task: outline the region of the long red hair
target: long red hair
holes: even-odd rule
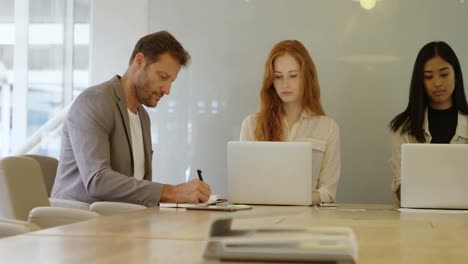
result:
[[[283,55],[288,54],[295,58],[300,66],[300,75],[302,80],[303,90],[303,95],[302,104],[303,110],[312,115],[325,115],[320,99],[320,89],[315,65],[307,50],[302,43],[296,40],[284,40],[275,45],[271,51],[265,64],[265,68],[263,81],[260,93],[261,102],[260,109],[256,119],[255,140],[262,141],[280,141],[284,140],[284,133],[282,123],[285,114],[280,97],[277,94],[273,85],[274,75],[274,69],[273,65],[276,58]]]

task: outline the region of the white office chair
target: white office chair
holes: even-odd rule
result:
[[[39,164],[33,159],[26,157],[6,157],[0,160],[0,217],[24,221],[28,221],[42,228],[46,228],[91,219],[100,215],[92,211],[70,208],[65,208],[51,207],[50,204]]]
[[[40,167],[42,176],[46,189],[47,193],[47,197],[51,197],[50,196],[55,179],[58,164],[58,160],[52,157],[45,156],[32,154],[27,154],[25,155],[21,155],[21,157],[26,157],[31,158],[37,161]],[[49,198],[50,205],[53,207],[59,207],[80,209],[89,210],[89,204],[87,203],[62,199],[53,198]]]
[[[142,205],[118,202],[96,202],[91,205],[87,203],[83,202],[63,199],[53,198],[49,198],[49,202],[52,207],[59,207],[81,209],[90,210],[97,213],[101,215],[110,215],[127,212],[144,209],[146,209],[146,207]],[[59,161],[52,157],[31,154],[23,155],[25,157],[31,158],[35,160],[39,163],[46,188],[48,196],[50,197],[51,192],[55,179],[58,165]]]
[[[38,162],[40,167],[47,193],[48,197],[50,197],[53,185],[55,180],[58,164],[59,161],[55,158],[47,156],[31,154],[26,154],[21,156],[31,158]]]
[[[2,238],[10,236],[18,235],[41,229],[36,225],[28,222],[23,221],[15,220],[0,218],[0,238]]]

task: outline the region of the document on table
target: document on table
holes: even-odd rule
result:
[[[225,202],[223,203],[219,203],[215,205],[205,205],[189,207],[185,208],[188,210],[201,210],[220,211],[235,211],[248,209],[252,209],[253,207],[249,205],[232,204],[230,203]]]
[[[197,203],[193,204],[187,203],[160,203],[160,208],[181,208],[198,207],[202,206],[215,205],[221,203],[227,202],[227,198],[226,200],[222,195],[211,195],[208,201],[207,201],[203,203]]]

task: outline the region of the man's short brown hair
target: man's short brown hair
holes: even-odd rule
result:
[[[136,44],[129,62],[129,66],[132,63],[137,53],[143,53],[144,55],[151,63],[156,62],[159,56],[167,52],[183,66],[186,66],[190,60],[190,55],[182,46],[169,32],[165,31],[160,31],[145,36],[140,39]]]

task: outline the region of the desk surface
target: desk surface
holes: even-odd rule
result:
[[[9,263],[83,263],[87,262],[98,263],[218,263],[202,259],[202,254],[211,221],[216,217],[225,215],[253,214],[257,217],[236,219],[233,224],[233,228],[284,227],[349,226],[355,231],[359,245],[359,254],[358,263],[465,263],[468,258],[468,214],[456,214],[401,213],[386,205],[343,205],[337,208],[258,206],[247,212],[234,212],[193,211],[182,209],[153,208],[126,214],[103,217],[80,223],[35,232],[20,236],[0,240],[0,254],[2,262]]]

